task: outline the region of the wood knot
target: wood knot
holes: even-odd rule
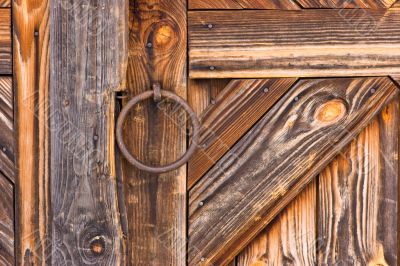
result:
[[[95,256],[101,256],[104,252],[106,247],[105,246],[106,244],[104,238],[101,236],[95,236],[90,242],[90,249]]]
[[[335,99],[327,102],[318,107],[315,113],[315,119],[320,123],[324,125],[331,125],[336,123],[339,121],[345,116],[346,112],[346,107],[343,101]]]
[[[156,29],[154,37],[154,44],[156,48],[164,48],[172,46],[176,41],[177,37],[173,27],[170,25],[166,24],[162,24]]]

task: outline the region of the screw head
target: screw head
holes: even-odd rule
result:
[[[269,92],[269,88],[267,87],[263,89],[264,93],[265,93]]]
[[[376,89],[371,89],[371,92],[373,95],[376,91]]]
[[[215,67],[214,66],[210,66],[209,69],[213,71],[214,69],[215,71]]]
[[[213,28],[213,24],[208,24],[208,28],[211,29]]]
[[[147,47],[150,48],[153,46],[151,42],[149,42],[148,44],[147,42]]]
[[[299,99],[300,98],[296,96],[294,100],[297,102]]]
[[[204,206],[204,202],[202,201],[201,201],[197,204],[201,207]]]

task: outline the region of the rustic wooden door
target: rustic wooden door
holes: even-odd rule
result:
[[[0,0],[0,265],[374,265],[397,265],[398,249],[398,184],[400,56],[400,1],[392,0],[130,0],[99,1],[75,0]],[[191,146],[196,149],[186,164],[173,170],[155,172],[133,164],[127,153],[149,167],[168,165],[179,159]],[[165,91],[179,95],[194,110],[201,123],[199,134],[191,124],[196,124],[175,98],[167,99]],[[117,124],[125,113],[125,122]],[[138,104],[130,104],[137,96]]]

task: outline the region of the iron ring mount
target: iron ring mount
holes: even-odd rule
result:
[[[188,162],[190,158],[194,153],[199,139],[200,127],[200,123],[195,113],[185,100],[174,93],[165,90],[161,90],[158,84],[153,85],[153,90],[146,91],[138,95],[131,99],[121,111],[117,121],[116,130],[116,135],[117,143],[121,152],[128,162],[141,170],[151,173],[158,174],[163,173],[177,169]],[[123,125],[131,109],[138,103],[152,97],[157,102],[163,97],[172,100],[180,105],[188,114],[191,120],[193,128],[192,140],[190,146],[183,156],[173,163],[164,166],[152,167],[144,164],[138,160],[129,152],[123,139]]]

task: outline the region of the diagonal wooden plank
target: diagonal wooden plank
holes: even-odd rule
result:
[[[317,199],[317,182],[313,181],[308,185],[306,189],[299,194],[258,236],[237,256],[237,266],[286,265],[317,265],[316,241],[315,237],[317,233],[315,221],[316,221]]]
[[[399,85],[399,89],[400,87],[400,75],[394,75],[390,77]]]
[[[398,1],[394,3],[393,8],[400,8],[400,1]]]
[[[200,146],[189,162],[188,175],[188,186],[190,188],[230,149],[272,106],[294,83],[297,79],[285,79],[257,80],[250,79],[248,80],[233,80],[227,86],[218,96],[215,100],[213,105],[206,111],[202,117],[202,128],[199,146]]]
[[[5,175],[14,183],[14,146],[13,119],[13,106],[12,83],[12,77],[0,77],[0,171]]]
[[[13,186],[0,171],[0,233],[0,265],[9,266],[14,265],[14,204],[13,197],[14,199],[13,190]]]
[[[353,9],[356,8],[371,8],[375,9],[384,8],[390,8],[396,0],[296,0],[303,8],[338,8],[336,9],[349,8]]]
[[[233,12],[227,11],[216,12],[210,11],[189,11],[189,74],[191,78],[260,78],[283,77],[374,76],[385,76],[389,74],[400,74],[400,9],[378,10],[356,9],[339,11],[326,9],[320,10],[313,9],[297,11],[272,11],[266,10],[262,12],[249,10]]]
[[[8,74],[12,74],[12,62],[11,35],[11,8],[0,8],[0,75]],[[2,5],[1,0],[0,1],[0,6]]]
[[[11,0],[0,0],[0,7],[10,7],[11,5]]]
[[[299,6],[292,0],[189,0],[189,9],[277,9],[286,10],[299,9]]]
[[[360,135],[356,137],[348,147],[319,175],[319,197],[318,236],[319,248],[318,253],[319,265],[396,265],[397,259],[397,221],[398,191],[398,143],[399,107],[398,98],[382,111]]]
[[[285,95],[218,163],[224,167],[214,166],[191,190],[189,196],[189,264],[195,265],[202,261],[213,264],[220,265],[228,262],[276,216],[335,156],[350,141],[354,135],[359,133],[387,102],[397,94],[397,89],[389,78],[359,78],[357,79],[327,79],[305,80],[300,82]]]

